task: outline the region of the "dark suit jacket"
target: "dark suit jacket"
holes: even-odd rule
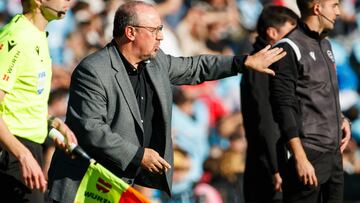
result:
[[[170,194],[173,170],[169,170],[166,174],[160,175],[141,170],[139,166],[133,166],[131,162],[141,144],[143,129],[136,97],[121,58],[113,41],[104,48],[85,58],[74,71],[71,82],[69,103],[66,122],[76,135],[80,146],[84,148],[93,158],[127,182],[160,189]],[[198,84],[206,80],[218,79],[237,74],[242,69],[235,64],[242,63],[243,58],[239,58],[234,64],[234,57],[228,56],[215,56],[173,57],[159,51],[156,57],[147,64],[145,69],[148,73],[154,86],[156,94],[160,100],[161,109],[154,109],[161,111],[162,119],[158,123],[162,130],[152,137],[154,144],[150,147],[157,151],[167,162],[173,165],[173,155],[171,135],[171,116],[172,96],[171,85]],[[87,162],[78,159],[72,160],[59,150],[56,151],[53,157],[49,173],[49,179],[50,197],[60,202],[73,202],[79,183],[87,167]],[[136,175],[137,169],[141,172]]]

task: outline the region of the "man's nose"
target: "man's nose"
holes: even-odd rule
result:
[[[164,36],[162,31],[158,31],[156,35],[156,39],[160,41],[163,40]]]

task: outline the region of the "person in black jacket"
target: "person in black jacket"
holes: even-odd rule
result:
[[[278,127],[273,118],[269,98],[269,76],[262,75],[250,70],[245,70],[241,82],[241,100],[246,136],[248,143],[245,173],[244,174],[244,193],[246,202],[258,203],[267,202],[281,202],[281,178],[278,171],[276,152],[276,142],[280,136]],[[258,35],[254,47],[254,51],[257,51],[269,44],[272,45],[283,37],[295,27],[297,22],[298,16],[291,10],[285,7],[280,6],[268,5],[262,12],[259,18],[257,28]]]
[[[271,101],[275,118],[279,125],[283,147],[278,157],[280,173],[283,180],[283,202],[343,202],[343,178],[342,153],[349,141],[351,135],[349,122],[341,114],[338,95],[339,91],[336,73],[336,66],[332,50],[329,41],[325,38],[328,31],[333,29],[336,18],[340,15],[339,0],[296,0],[303,19],[298,23],[298,27],[277,43],[289,54],[273,66],[277,76],[271,78],[270,83]]]

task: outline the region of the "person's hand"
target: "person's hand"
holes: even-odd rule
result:
[[[145,148],[143,158],[141,162],[141,167],[153,173],[157,173],[162,174],[165,170],[165,172],[172,167],[154,150],[149,148]]]
[[[282,179],[279,173],[280,172],[276,172],[273,177],[273,179],[276,193],[277,192],[282,192]]]
[[[300,159],[295,159],[297,172],[298,172],[298,176],[300,180],[304,185],[317,186],[318,184],[317,178],[315,172],[315,170],[312,165],[308,160],[306,157],[304,157]]]
[[[278,48],[278,47],[270,49],[272,47],[269,45],[264,48],[258,52],[252,55],[249,55],[246,59],[244,63],[245,66],[259,72],[269,74],[274,76],[275,72],[267,67],[271,66],[270,65],[284,57],[286,53],[282,48]]]
[[[348,144],[351,138],[351,130],[350,123],[348,119],[343,119],[342,127],[341,128],[343,133],[343,137],[341,141],[340,146],[341,153],[343,153],[343,152]]]
[[[21,174],[25,184],[28,188],[32,190],[34,189],[38,189],[42,192],[45,192],[47,187],[47,182],[44,175],[42,170],[38,163],[33,156],[30,151],[27,150],[26,152],[21,154],[18,160],[19,160],[21,170]]]
[[[60,119],[55,117],[52,121],[51,125],[56,129],[64,136],[65,140],[64,142],[60,141],[56,137],[54,141],[56,145],[57,146],[68,152],[69,146],[72,142],[73,143],[77,145],[77,140],[74,134],[64,122]]]

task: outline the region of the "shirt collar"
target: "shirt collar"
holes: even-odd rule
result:
[[[324,31],[320,34],[317,32],[310,30],[310,29],[307,24],[301,21],[299,21],[298,24],[298,26],[302,29],[305,34],[312,38],[316,40],[321,40],[325,38],[328,34],[328,32],[326,31]]]
[[[140,74],[145,66],[144,62],[140,62],[137,68],[134,67],[123,55],[120,51],[118,51],[123,63],[128,74],[129,75],[135,75]]]

